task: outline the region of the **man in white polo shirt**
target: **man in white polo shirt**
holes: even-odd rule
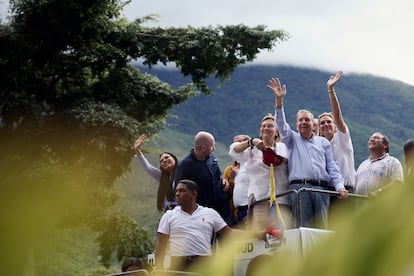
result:
[[[212,253],[212,240],[214,231],[224,236],[232,232],[249,232],[233,229],[228,226],[218,212],[211,208],[201,206],[196,203],[198,186],[196,182],[189,180],[180,180],[176,188],[176,201],[178,206],[172,210],[167,211],[161,218],[158,228],[155,254],[156,268],[163,268],[164,260],[168,244],[171,257],[171,262],[170,269],[177,270],[193,270],[192,264],[202,259],[208,258]],[[252,234],[250,235],[259,238],[265,239],[266,235],[266,230],[255,232],[248,231]]]

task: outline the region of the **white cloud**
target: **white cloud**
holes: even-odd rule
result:
[[[4,0],[5,1],[0,0],[0,17],[1,21],[0,22],[4,22],[7,15],[8,3],[8,1]]]
[[[185,0],[133,0],[125,8],[124,13],[131,20],[151,14],[160,14],[160,21],[154,25],[165,27],[185,27],[189,25],[196,27],[238,24],[242,23],[249,26],[266,25],[270,29],[281,29],[288,32],[292,36],[289,40],[277,45],[271,53],[264,51],[255,62],[260,63],[290,64],[300,66],[312,67],[335,71],[341,69],[347,72],[367,73],[386,77],[403,81],[414,85],[414,80],[411,68],[414,63],[414,38],[411,34],[411,28],[414,24],[414,18],[411,14],[414,7],[414,3],[410,0],[362,0],[358,1],[340,0],[275,0],[271,1],[265,0],[211,0],[207,1]],[[5,19],[7,0],[0,0],[0,17]]]
[[[414,80],[411,76],[410,69],[414,61],[414,56],[412,52],[414,40],[410,35],[410,26],[414,25],[414,18],[410,14],[414,7],[414,3],[407,0],[400,0],[390,1],[386,0],[336,1],[319,0],[305,1],[301,0],[281,1],[258,0],[254,2],[246,0],[213,0],[207,1],[177,0],[173,1],[157,0],[148,1],[140,0],[134,0],[126,7],[125,14],[131,19],[141,17],[150,13],[155,13],[161,16],[160,21],[156,24],[164,27],[177,26],[175,27],[238,24],[242,23],[249,26],[265,25],[272,29],[282,29],[290,33],[291,37],[288,41],[282,42],[271,53],[263,52],[255,62],[279,63],[318,68],[335,71],[339,69],[350,72],[367,73],[391,78],[414,84]]]

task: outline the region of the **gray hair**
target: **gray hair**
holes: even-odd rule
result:
[[[315,117],[314,119],[314,114],[308,110],[304,109],[302,109],[298,111],[296,116],[296,120],[298,119],[299,115],[303,113],[307,113],[310,114],[312,121],[314,121]]]

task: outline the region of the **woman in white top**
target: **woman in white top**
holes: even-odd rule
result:
[[[347,190],[352,193],[355,187],[355,179],[354,150],[349,130],[342,115],[341,109],[334,88],[335,84],[341,79],[342,71],[338,71],[335,76],[332,75],[327,82],[327,88],[329,96],[332,113],[322,113],[318,118],[318,132],[320,136],[323,136],[331,142],[334,160],[335,160],[344,179],[344,185]]]
[[[159,182],[158,190],[157,195],[157,209],[160,211],[164,211],[172,209],[176,206],[175,200],[174,185],[175,174],[178,164],[177,157],[171,153],[167,152],[162,152],[159,157],[160,167],[158,168],[154,166],[146,159],[141,150],[141,146],[146,136],[145,134],[141,134],[134,144],[134,147],[137,159],[141,165],[153,178]]]
[[[285,226],[287,230],[293,226],[291,211],[288,195],[276,198],[282,215],[282,220],[269,212],[270,210],[269,206],[270,188],[270,166],[263,161],[263,152],[265,149],[273,151],[281,160],[280,164],[274,165],[273,170],[276,187],[276,195],[289,191],[288,172],[288,159],[287,150],[284,143],[279,142],[279,134],[276,128],[274,116],[270,114],[262,119],[260,125],[260,138],[253,138],[247,141],[233,143],[230,147],[229,153],[234,159],[246,164],[245,167],[250,179],[248,192],[249,198],[254,198],[250,204],[253,203],[252,218],[253,229],[257,230],[265,228],[271,224],[281,228]]]

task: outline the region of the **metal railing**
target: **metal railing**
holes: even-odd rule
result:
[[[194,272],[179,271],[173,270],[153,270],[150,275],[153,276],[201,276],[202,274]]]
[[[297,192],[296,199],[296,207],[295,205],[296,211],[296,226],[298,227],[302,226],[302,224],[300,212],[300,204],[301,200],[300,198],[300,194],[305,192],[314,193],[326,194],[330,196],[339,196],[339,192],[328,190],[312,188],[303,187],[296,191]],[[362,195],[350,193],[348,193],[349,198],[356,198],[366,200],[370,198],[370,197]]]
[[[113,274],[105,275],[106,276],[201,276],[201,274],[200,273],[192,272],[181,271],[171,270],[153,270],[151,273],[144,269],[141,269],[137,270],[125,272],[122,272]]]
[[[104,276],[148,276],[151,274],[145,269],[139,269],[137,270],[129,271],[106,275]]]
[[[296,198],[295,204],[296,205],[291,207],[296,209],[296,214],[294,226],[297,228],[302,226],[300,204],[300,194],[306,192],[311,193],[315,193],[326,194],[330,196],[339,196],[339,192],[328,190],[304,187],[297,190],[293,189],[291,189],[285,192],[276,195],[276,198],[288,195],[294,193]],[[267,198],[253,202],[249,207],[248,214],[249,219],[250,219],[253,213],[253,209],[255,205],[264,201],[266,201],[270,200],[270,198]],[[369,196],[362,195],[350,193],[348,194],[350,198],[356,198],[366,200],[370,198]]]

